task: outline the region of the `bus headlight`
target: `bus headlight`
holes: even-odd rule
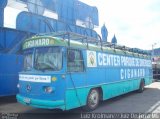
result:
[[[53,88],[49,86],[45,86],[44,89],[45,92],[48,93],[52,93],[53,92]]]

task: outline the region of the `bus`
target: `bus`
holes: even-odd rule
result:
[[[23,42],[22,49],[24,57],[24,66],[23,70],[19,74],[19,82],[17,86],[19,88],[19,92],[16,96],[18,102],[24,105],[30,106],[38,108],[67,110],[75,108],[82,107],[87,111],[91,111],[97,108],[101,100],[106,100],[129,92],[137,90],[139,92],[143,92],[144,86],[152,83],[152,78],[153,76],[152,71],[151,56],[143,52],[134,51],[130,48],[118,45],[106,43],[96,39],[69,32],[56,32],[58,33],[39,34],[27,39]]]

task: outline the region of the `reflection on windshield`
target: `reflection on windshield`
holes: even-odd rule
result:
[[[57,71],[61,69],[62,65],[62,56],[61,49],[59,47],[55,47],[53,48],[42,48],[36,49],[35,56],[35,66],[34,64],[35,69],[40,70],[52,70]]]
[[[25,51],[24,54],[24,70],[31,70],[32,66],[32,61],[33,51],[31,50],[27,50],[29,51]]]

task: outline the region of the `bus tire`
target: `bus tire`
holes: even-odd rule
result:
[[[98,106],[100,101],[100,94],[98,89],[91,89],[87,97],[86,107],[85,105],[83,109],[86,111],[91,111],[95,110]]]
[[[139,90],[138,88],[138,93],[142,93],[143,92],[145,87],[144,88],[145,84],[144,79],[142,79],[140,83]]]

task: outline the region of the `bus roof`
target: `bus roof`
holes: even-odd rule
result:
[[[124,46],[122,46],[114,44],[107,42],[103,42],[99,36],[96,40],[96,38],[89,37],[74,33],[70,32],[56,32],[52,33],[38,34],[28,39],[26,39],[23,43],[23,50],[26,49],[37,47],[55,46],[62,46],[74,48],[88,49],[89,50],[101,51],[119,54],[124,54],[132,56],[145,58],[150,56],[149,52],[135,48],[131,48]]]

